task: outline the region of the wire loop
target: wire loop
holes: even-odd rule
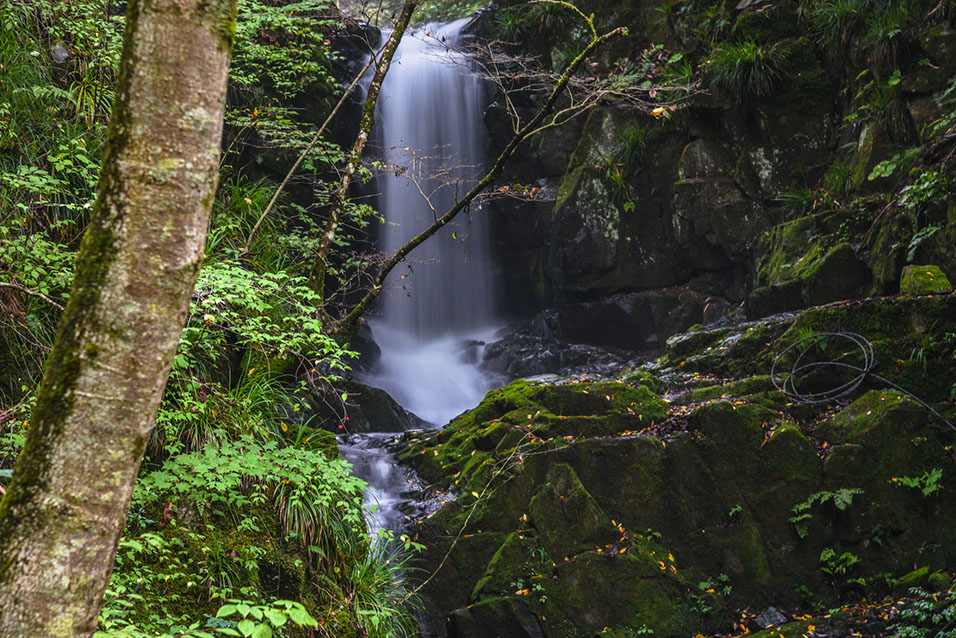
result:
[[[868,376],[876,379],[914,400],[955,431],[956,426],[945,418],[929,404],[904,388],[873,372],[877,364],[872,343],[861,334],[850,332],[823,332],[799,339],[781,352],[775,359],[771,368],[771,379],[776,389],[794,401],[807,404],[823,404],[847,397],[860,387]],[[830,339],[847,341],[859,351],[862,360],[860,365],[830,359],[816,361],[807,359],[814,345]],[[811,392],[805,392],[798,389],[797,382],[813,373],[828,369],[838,369],[854,371],[858,373],[853,378],[833,388]],[[786,354],[799,351],[786,374],[778,370]]]

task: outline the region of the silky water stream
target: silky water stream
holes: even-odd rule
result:
[[[495,381],[480,370],[483,343],[496,331],[493,298],[493,274],[487,218],[479,213],[471,217],[465,213],[419,247],[392,274],[383,291],[377,315],[368,322],[382,355],[375,368],[360,376],[360,382],[385,390],[403,407],[433,427],[442,427],[460,413],[477,405]],[[433,24],[404,35],[379,98],[375,138],[390,169],[378,182],[379,208],[386,220],[379,238],[379,249],[390,255],[453,204],[457,193],[467,192],[477,180],[484,163],[484,125],[485,87],[459,49],[467,19],[443,25]],[[397,463],[388,448],[397,434],[353,434],[340,440],[341,455],[353,464],[355,473],[367,481],[366,504],[378,506],[369,516],[369,531],[373,535],[382,529],[399,529],[406,518],[400,507],[407,501],[410,477]]]

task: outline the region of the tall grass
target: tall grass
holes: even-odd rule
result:
[[[730,93],[737,102],[744,103],[769,95],[783,78],[783,50],[777,45],[760,45],[751,40],[735,43],[722,43],[716,46],[706,64],[710,79],[715,86]]]

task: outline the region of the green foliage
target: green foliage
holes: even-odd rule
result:
[[[902,78],[900,71],[896,70],[885,80],[869,80],[858,90],[853,99],[855,110],[844,118],[844,122],[849,125],[864,123],[872,123],[889,132],[894,139],[901,141],[905,139],[904,125],[902,116],[904,112],[905,104],[900,86]],[[856,80],[862,80],[868,75],[869,71],[865,71],[858,76]]]
[[[862,561],[860,558],[849,552],[845,552],[838,555],[834,549],[827,547],[822,550],[819,560],[820,564],[820,571],[831,576],[845,576],[854,565]]]
[[[548,43],[569,44],[580,24],[573,11],[557,3],[542,2],[540,3],[520,3],[507,8],[500,12],[497,18],[497,34],[500,39],[507,42],[518,42],[535,39],[539,44]]]
[[[711,46],[728,32],[732,24],[730,7],[726,3],[703,0],[667,0],[658,6],[656,10],[664,15],[679,38],[687,49],[694,49]]]
[[[775,197],[774,200],[783,204],[791,213],[793,217],[802,217],[812,212],[816,206],[818,199],[818,193],[805,186],[794,188]]]
[[[233,59],[230,71],[230,80],[242,91],[266,91],[286,100],[292,99],[307,92],[332,93],[334,82],[330,72],[331,53],[323,29],[337,24],[326,14],[330,4],[327,0],[303,0],[278,5],[250,0],[242,0],[239,4],[239,11]]]
[[[624,130],[618,137],[613,153],[613,159],[621,164],[621,166],[632,174],[636,172],[645,157],[649,142],[654,140],[656,128],[634,125]]]
[[[909,477],[905,476],[891,479],[892,484],[919,490],[924,496],[928,496],[942,489],[943,485],[940,482],[943,472],[942,468],[937,467],[923,473],[921,476],[913,477]]]
[[[218,609],[216,619],[236,617],[235,627],[224,627],[214,629],[219,634],[233,636],[245,636],[253,638],[270,638],[277,632],[282,632],[287,625],[304,629],[318,628],[318,622],[305,608],[301,603],[294,601],[278,600],[266,605],[260,605],[253,602],[233,599]]]
[[[851,505],[855,495],[862,494],[864,490],[857,488],[843,488],[834,492],[830,491],[822,491],[814,493],[804,501],[793,506],[791,510],[794,515],[787,520],[794,526],[800,538],[806,538],[809,533],[809,524],[812,517],[811,507],[815,504],[823,505],[829,501],[839,510],[844,510]]]
[[[947,591],[940,593],[931,593],[919,588],[910,588],[909,593],[912,597],[899,612],[899,621],[889,626],[887,631],[899,638],[956,638],[956,598],[951,586]]]
[[[416,23],[422,24],[439,21],[449,21],[472,15],[487,3],[480,0],[425,0],[413,16]]]
[[[776,45],[760,45],[753,41],[745,41],[737,43],[722,43],[715,46],[706,65],[710,79],[715,86],[730,93],[738,102],[745,102],[769,95],[783,78],[783,50]]]
[[[610,201],[626,212],[631,212],[635,209],[634,196],[630,185],[628,181],[628,174],[623,170],[621,165],[615,162],[612,156],[607,156],[603,158],[604,166],[604,181],[608,189]]]
[[[887,70],[899,67],[902,55],[915,41],[920,27],[925,24],[928,12],[934,5],[926,0],[801,0],[798,12],[809,22],[811,35],[821,44],[846,48],[857,39],[862,47],[871,52],[879,68]]]
[[[304,161],[292,196],[282,196],[262,224],[248,253],[242,252],[253,228],[271,200],[280,171],[313,140],[316,122],[337,98],[328,34],[336,28],[331,2],[320,0],[279,3],[263,0],[240,0],[221,176],[208,236],[206,258],[148,451],[104,605],[98,636],[239,636],[300,635],[322,619],[331,630],[345,623],[369,636],[413,634],[409,604],[415,602],[403,588],[404,555],[417,545],[410,541],[370,552],[361,503],[363,484],[340,459],[327,457],[328,438],[317,446],[294,394],[343,372],[350,353],[329,337],[318,310],[324,300],[306,285],[305,273],[321,226],[314,209],[327,204],[342,151],[333,142],[320,138]],[[104,0],[26,0],[0,5],[0,282],[29,289],[29,294],[10,287],[0,288],[0,337],[4,365],[0,401],[0,477],[4,482],[24,442],[35,384],[70,287],[75,251],[92,211],[122,40],[121,6]],[[260,579],[277,555],[308,575],[299,600],[275,601]],[[331,273],[343,282],[360,262],[347,254],[349,235],[341,235]],[[343,221],[349,228],[364,229],[377,215],[366,205],[349,204]],[[216,611],[219,598],[237,599]]]
[[[907,148],[901,152],[896,154],[890,159],[879,162],[872,170],[867,179],[873,181],[878,179],[889,178],[900,172],[905,173],[911,167],[920,148],[917,146]]]
[[[326,529],[343,525],[359,526],[363,524],[361,509],[361,493],[365,486],[364,482],[350,475],[350,467],[345,461],[328,459],[320,453],[295,447],[281,447],[275,441],[259,442],[249,435],[217,445],[208,444],[201,451],[176,455],[167,460],[161,469],[148,473],[137,482],[134,501],[143,506],[165,498],[185,499],[200,508],[219,505],[235,509],[262,503],[271,498],[278,509],[287,534],[307,539],[311,545],[319,542]]]
[[[848,162],[842,161],[836,161],[831,166],[824,179],[824,187],[828,194],[836,195],[843,199],[848,196],[853,187],[854,177],[854,172],[853,168]]]
[[[900,203],[907,209],[917,214],[924,211],[926,206],[941,194],[947,191],[948,181],[940,172],[934,169],[928,169],[921,172],[910,185],[903,188],[901,192]]]
[[[409,638],[419,635],[415,617],[409,613],[409,607],[417,602],[416,598],[407,591],[404,583],[405,573],[408,569],[408,555],[396,554],[394,545],[386,541],[373,543],[370,550],[349,565],[348,586],[353,593],[353,612],[357,623],[369,638]]]

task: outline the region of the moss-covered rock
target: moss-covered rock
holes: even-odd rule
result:
[[[772,228],[759,239],[755,252],[757,267],[757,287],[747,299],[748,316],[758,317],[851,298],[861,291],[868,279],[868,271],[848,241],[832,243],[832,232],[845,221],[846,213],[828,213],[804,217]]]
[[[952,285],[949,280],[939,267],[934,265],[910,265],[903,268],[900,285],[901,294],[914,296],[952,292]]]
[[[877,583],[874,575],[910,572],[913,560],[935,571],[953,563],[956,555],[942,539],[956,533],[956,497],[945,486],[956,479],[945,447],[953,442],[948,430],[933,429],[925,410],[893,392],[872,392],[815,425],[821,408],[801,408],[775,389],[767,374],[689,391],[679,402],[692,407],[666,418],[662,405],[647,386],[585,382],[554,386],[519,382],[495,392],[444,431],[413,442],[402,454],[435,483],[455,489],[459,497],[420,526],[419,534],[437,558],[461,530],[460,544],[470,547],[468,575],[445,566],[425,592],[441,614],[451,614],[451,625],[477,632],[519,621],[542,636],[586,634],[605,628],[646,627],[665,637],[698,632],[705,620],[694,598],[703,594],[687,583],[712,581],[722,574],[733,602],[758,606],[794,600],[794,582],[824,598],[847,589],[846,579],[857,577]],[[686,354],[684,369],[694,363],[724,371],[768,370],[773,357],[810,328],[819,331],[855,330],[870,335],[881,359],[907,347],[907,330],[946,331],[953,320],[951,296],[875,300],[814,308],[795,318],[753,323],[737,329],[705,329],[692,333],[693,347],[675,341],[672,355]],[[836,574],[820,554],[829,548],[837,557],[851,553],[862,561]],[[446,591],[452,570],[465,583],[454,597]],[[456,565],[465,560],[456,545],[446,563]],[[846,356],[834,342],[827,356]],[[640,435],[643,425],[659,436]],[[695,359],[696,348],[712,353]]]

